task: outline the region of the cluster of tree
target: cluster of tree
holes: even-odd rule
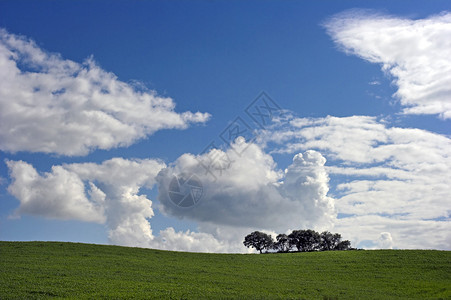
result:
[[[279,252],[289,252],[294,250],[300,252],[320,251],[341,250],[351,250],[351,243],[347,240],[341,240],[341,235],[337,233],[333,234],[327,231],[320,233],[309,229],[307,230],[295,230],[288,234],[278,234],[275,242],[271,236],[263,232],[255,231],[246,236],[243,243],[247,247],[252,247],[261,253],[264,250],[269,251],[273,250]]]

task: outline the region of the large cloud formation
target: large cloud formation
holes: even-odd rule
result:
[[[110,242],[114,244],[178,250],[215,252],[246,252],[242,242],[243,235],[253,229],[286,231],[290,229],[307,227],[324,229],[330,228],[335,214],[333,199],[327,196],[329,179],[324,167],[325,159],[320,153],[313,151],[297,154],[285,172],[277,169],[272,157],[255,144],[240,144],[247,149],[239,155],[232,149],[219,153],[230,156],[233,162],[216,177],[211,177],[199,163],[213,152],[197,156],[185,153],[169,167],[157,160],[131,160],[116,158],[105,161],[101,164],[89,163],[66,164],[52,167],[51,172],[40,174],[29,164],[22,161],[7,161],[13,181],[7,190],[21,202],[16,215],[26,214],[66,220],[72,219],[90,222],[105,223],[108,229]],[[202,182],[204,193],[198,205],[188,209],[181,209],[173,205],[168,195],[168,186],[174,175],[191,172],[197,174]],[[168,215],[193,220],[199,223],[199,232],[177,232],[170,226],[154,236],[149,222],[154,214],[152,201],[139,191],[143,187],[151,189],[158,182],[160,210]]]
[[[234,239],[233,231],[240,241],[244,238],[239,233],[255,229],[284,232],[290,229],[303,228],[330,229],[335,215],[334,200],[327,195],[329,190],[328,183],[329,179],[325,167],[325,158],[317,151],[307,151],[295,155],[292,163],[284,172],[277,169],[272,157],[263,151],[259,146],[240,141],[238,147],[245,147],[244,151],[236,151],[236,144],[226,150],[213,149],[208,153],[196,156],[189,154],[182,155],[179,159],[166,169],[162,170],[157,178],[159,189],[158,199],[162,205],[161,210],[167,214],[193,220],[199,223],[202,230],[211,233],[219,239],[231,233],[230,239]],[[171,200],[168,188],[174,177],[182,174],[195,174],[202,184],[203,194],[199,202],[195,207],[187,209],[176,206]],[[213,169],[216,174],[211,174],[207,168],[222,159],[231,162],[221,168]]]
[[[8,189],[21,203],[15,214],[31,214],[50,218],[69,219],[105,223],[109,230],[110,243],[115,244],[177,250],[217,252],[243,252],[242,237],[251,230],[260,229],[274,234],[297,228],[332,229],[341,233],[356,246],[368,248],[428,248],[451,249],[449,197],[451,170],[451,140],[445,136],[418,129],[390,127],[374,117],[354,116],[341,118],[294,118],[280,128],[276,125],[260,135],[262,142],[283,145],[274,152],[298,153],[285,171],[278,169],[271,156],[256,144],[238,143],[246,150],[238,152],[234,145],[225,151],[216,149],[202,155],[185,154],[168,166],[157,160],[129,160],[117,158],[98,164],[88,163],[54,166],[49,173],[40,174],[29,164],[19,161],[8,161],[12,182]],[[202,184],[203,193],[197,205],[189,208],[178,208],[170,199],[169,189],[171,181],[182,174],[196,174]],[[154,235],[150,225],[155,208],[170,216],[196,221],[199,232],[177,231],[170,227]],[[158,184],[159,207],[139,191],[141,187],[151,188]],[[329,175],[334,183],[329,192]]]
[[[0,28],[0,150],[12,152],[21,151],[52,153],[67,155],[85,155],[95,149],[109,149],[121,146],[128,146],[136,141],[162,129],[175,128],[185,129],[190,123],[205,122],[211,116],[207,113],[199,113],[186,112],[179,114],[174,111],[175,105],[171,98],[162,98],[152,91],[141,91],[128,84],[117,79],[114,74],[104,71],[90,58],[82,64],[61,58],[60,55],[48,53],[41,49],[33,42],[23,37],[11,34]]]
[[[53,166],[50,172],[39,174],[33,166],[23,161],[7,161],[12,181],[8,188],[9,192],[19,200],[20,204],[12,216],[17,217],[26,214],[50,219],[69,220],[75,220],[105,224],[108,231],[109,242],[116,245],[133,246],[185,251],[230,252],[243,251],[242,247],[230,247],[227,242],[220,242],[210,234],[187,231],[176,232],[171,226],[160,232],[158,236],[153,235],[150,220],[154,215],[153,202],[140,192],[142,188],[152,188],[156,183],[155,179],[160,170],[166,167],[161,161],[149,159],[141,160],[132,160],[120,158],[113,158],[100,164],[92,163],[68,164],[57,166]]]
[[[381,233],[386,232],[391,234],[390,243],[399,248],[432,248],[451,249],[451,224],[450,220],[451,212],[449,206],[451,187],[451,139],[446,136],[419,129],[392,127],[375,117],[363,116],[352,117],[294,118],[281,126],[275,126],[262,135],[263,142],[276,144],[274,152],[293,153],[307,149],[315,149],[328,158],[329,164],[326,169],[336,184],[332,192],[340,218],[335,223],[336,228],[351,238],[354,243],[377,246]]]
[[[444,119],[451,119],[451,62],[449,52],[451,48],[451,13],[445,13],[418,20],[414,20],[372,13],[360,10],[353,10],[336,15],[325,24],[326,29],[336,43],[347,53],[353,54],[373,63],[382,64],[383,71],[393,76],[398,89],[395,95],[399,98],[405,114],[437,114]]]

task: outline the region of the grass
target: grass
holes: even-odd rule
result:
[[[347,251],[279,254],[208,254],[176,252],[114,246],[55,242],[0,242],[0,299],[21,298],[31,299],[53,297],[109,299],[114,298],[190,299],[220,298],[261,299],[365,299],[418,298],[451,299],[451,251],[408,250]]]

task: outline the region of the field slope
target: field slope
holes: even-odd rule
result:
[[[418,298],[451,299],[451,251],[403,250],[353,251],[255,255],[185,253],[113,246],[54,242],[0,242],[0,299],[20,298],[68,297],[73,298],[147,298],[186,299],[223,298],[280,299],[342,299],[351,298],[363,299]]]

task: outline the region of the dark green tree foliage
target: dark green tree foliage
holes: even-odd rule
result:
[[[294,230],[288,235],[290,247],[291,246],[292,248],[293,246],[297,248],[297,251],[302,251],[304,248],[305,242],[304,237],[304,233],[303,235],[304,230]]]
[[[296,247],[298,251],[304,252],[318,250],[320,249],[321,238],[319,233],[313,230],[307,229],[309,230],[295,230],[288,236],[290,245]]]
[[[351,248],[351,244],[349,240],[346,240],[339,242],[335,248],[334,250],[350,250]]]
[[[281,252],[288,252],[294,248],[299,252],[322,251],[345,250],[350,250],[352,249],[350,241],[346,240],[342,241],[340,234],[336,233],[335,234],[325,231],[320,234],[314,230],[308,229],[306,230],[294,230],[289,235],[283,234],[277,235],[276,242],[273,241],[271,236],[261,232],[255,231],[245,237],[244,244],[245,246],[254,248],[262,253],[262,250],[268,250],[272,249]]]
[[[337,233],[333,234],[327,231],[325,231],[320,234],[321,240],[320,244],[320,248],[322,251],[335,250],[340,242],[341,240],[341,235]]]
[[[320,235],[318,232],[308,229],[310,230],[306,230],[305,237],[306,235],[306,240],[305,251],[312,251],[319,250],[320,248],[320,244],[321,240]]]
[[[291,248],[288,236],[285,234],[278,234],[276,238],[276,242],[273,245],[273,249],[278,251],[279,252],[286,252],[290,251]]]
[[[254,248],[262,254],[262,250],[268,250],[272,248],[273,242],[271,235],[266,234],[262,232],[256,231],[255,231],[250,234],[246,236],[244,241],[243,244],[247,247],[252,247]]]

